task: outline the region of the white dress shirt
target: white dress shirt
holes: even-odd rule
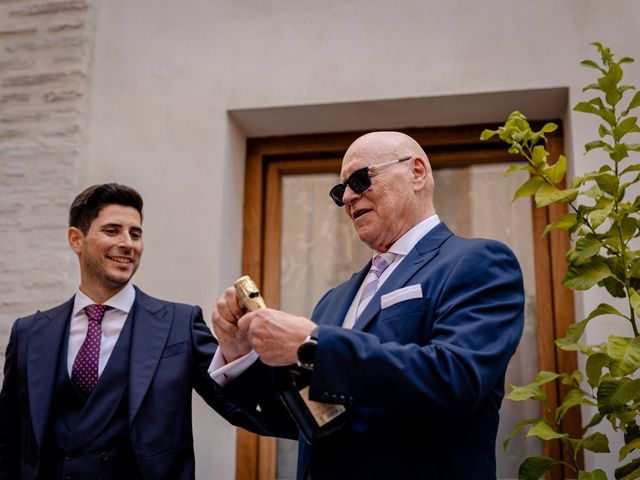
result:
[[[136,293],[133,284],[129,283],[120,291],[102,304],[113,308],[106,311],[102,321],[99,364],[98,369],[100,375],[103,371],[111,355],[135,300]],[[69,376],[71,376],[74,361],[85,339],[88,328],[88,318],[83,308],[96,303],[78,289],[75,296],[71,319],[67,357],[67,367]]]
[[[438,215],[433,215],[416,225],[402,236],[389,248],[389,252],[396,254],[394,261],[385,270],[378,280],[378,289],[381,286],[407,255],[425,235],[440,223]],[[208,372],[213,380],[222,386],[238,376],[251,366],[259,358],[257,353],[253,350],[247,354],[227,364],[218,348],[215,354]],[[342,328],[352,328],[356,320],[356,313],[361,295],[366,281],[366,277],[356,294],[342,324]],[[372,258],[381,253],[374,250]]]
[[[388,252],[395,254],[394,260],[384,271],[378,280],[377,289],[379,289],[391,274],[403,260],[406,256],[425,235],[440,223],[438,215],[433,215],[416,225],[401,237],[389,248]],[[357,319],[356,314],[364,288],[366,284],[366,276],[355,296],[343,322],[342,327],[349,329],[353,327]],[[381,252],[374,250],[372,254],[372,259]]]

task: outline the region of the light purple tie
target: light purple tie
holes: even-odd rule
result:
[[[357,319],[366,307],[375,293],[378,287],[378,282],[380,277],[386,269],[394,260],[395,254],[388,252],[376,256],[373,260],[372,265],[368,275],[365,281],[365,286],[362,292],[356,315]]]
[[[80,389],[86,393],[90,393],[98,382],[98,369],[100,353],[101,333],[101,325],[105,312],[112,307],[94,304],[84,308],[88,321],[88,328],[86,337],[74,361],[72,368],[72,380]]]

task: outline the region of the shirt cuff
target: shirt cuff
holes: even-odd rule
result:
[[[208,370],[210,376],[218,385],[223,386],[239,376],[253,364],[259,357],[256,351],[252,350],[247,354],[227,364],[219,348],[216,351]]]

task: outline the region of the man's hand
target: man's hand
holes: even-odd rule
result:
[[[285,366],[297,363],[297,349],[315,328],[316,324],[310,320],[303,317],[294,316],[282,311],[264,308],[246,314],[239,319],[238,324],[239,329],[246,334],[253,347],[259,355],[263,363],[272,366]]]
[[[218,339],[221,352],[227,362],[230,362],[250,352],[252,347],[245,331],[241,330],[238,326],[238,320],[244,315],[244,311],[241,306],[238,299],[234,288],[231,287],[226,289],[222,296],[217,300],[212,316],[212,321],[213,329]]]

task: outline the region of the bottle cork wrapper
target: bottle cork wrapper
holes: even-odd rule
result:
[[[254,311],[261,308],[266,308],[266,305],[256,285],[249,276],[243,276],[234,282],[234,287],[241,303],[247,311]]]

